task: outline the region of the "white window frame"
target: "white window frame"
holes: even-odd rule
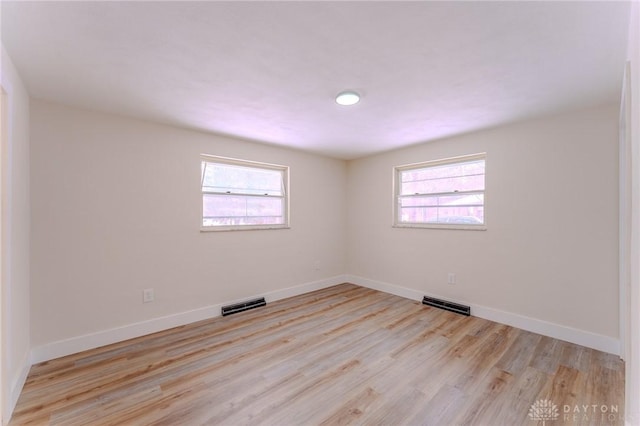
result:
[[[258,169],[269,170],[275,170],[282,173],[283,191],[283,195],[273,195],[273,197],[283,199],[284,207],[284,224],[238,225],[229,225],[203,226],[204,216],[204,194],[213,194],[234,196],[239,194],[224,192],[204,191],[203,186],[204,173],[202,171],[200,185],[201,191],[200,222],[200,228],[201,232],[220,231],[259,230],[290,229],[289,208],[289,167],[281,165],[224,157],[205,154],[200,155],[201,163],[201,167],[204,162],[239,166]],[[247,194],[240,194],[244,196]]]
[[[487,159],[486,153],[479,153],[474,154],[447,158],[424,162],[408,164],[394,167],[393,172],[393,227],[404,228],[450,229],[459,230],[476,230],[483,231],[487,229],[487,214],[486,205],[487,201],[486,192],[486,181]],[[469,193],[482,193],[484,197],[483,205],[484,211],[484,222],[481,224],[462,224],[415,222],[400,222],[400,198],[405,196],[400,196],[401,173],[410,170],[462,163],[479,160],[484,160],[485,164],[485,189],[482,191],[472,191]],[[460,195],[460,192],[452,192],[450,193],[443,193],[438,195]]]

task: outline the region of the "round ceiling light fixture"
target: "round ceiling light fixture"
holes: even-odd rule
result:
[[[339,105],[348,106],[353,105],[359,102],[360,98],[359,94],[353,91],[343,91],[337,95],[335,100]]]

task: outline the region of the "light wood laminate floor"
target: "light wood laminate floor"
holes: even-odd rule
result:
[[[348,284],[344,284],[269,304],[265,307],[225,317],[219,317],[43,363],[33,366],[11,421],[12,426],[32,424],[73,425],[327,425],[354,424],[379,425],[541,425],[546,418],[546,425],[623,424],[624,367],[619,357],[478,318],[461,316],[388,294]],[[557,407],[557,419],[552,410],[538,412],[538,422],[529,417],[530,407],[539,400],[549,400]]]

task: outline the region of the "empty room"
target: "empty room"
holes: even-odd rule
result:
[[[640,4],[635,1],[417,1],[41,2],[0,0],[2,55],[1,69],[0,392],[3,425],[640,425]]]

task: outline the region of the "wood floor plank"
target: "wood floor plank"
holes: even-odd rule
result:
[[[370,387],[366,387],[356,394],[350,399],[344,402],[332,413],[319,424],[322,426],[341,426],[356,423],[366,411],[370,411],[380,397],[380,394]]]
[[[505,424],[503,420],[498,416],[503,412],[505,396],[505,393],[514,378],[510,373],[494,368],[485,376],[484,385],[481,389],[481,393],[462,411],[465,413],[460,423],[466,425],[483,424]]]
[[[530,407],[541,397],[543,391],[547,386],[550,381],[551,376],[532,367],[528,367],[518,376],[514,376],[514,380],[503,390],[502,395],[493,403],[499,408],[492,413],[501,421],[500,424],[507,425],[523,425],[533,421],[528,416]]]
[[[516,330],[517,335],[516,339],[509,349],[498,362],[496,366],[512,374],[518,374],[525,370],[529,364],[534,354],[533,348],[536,348],[543,336],[522,330]]]
[[[618,412],[618,418],[611,419],[611,413],[597,413],[581,418],[577,424],[623,424],[624,364],[615,356],[474,317],[461,316],[405,299],[347,283],[279,301],[255,310],[199,322],[35,365],[31,370],[9,426],[30,425],[328,425],[421,425],[498,425],[537,424],[528,417],[530,406],[540,399],[551,399],[564,413],[565,407],[580,410],[592,404],[605,405]]]
[[[414,417],[405,422],[406,424],[427,425],[431,425],[435,426],[453,424],[453,420],[467,401],[467,396],[459,389],[447,384],[438,388],[438,390],[418,412]]]

